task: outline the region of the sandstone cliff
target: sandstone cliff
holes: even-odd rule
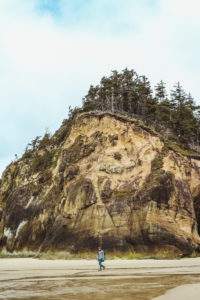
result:
[[[154,131],[139,125],[138,121],[106,113],[79,114],[70,130],[66,131],[64,126],[55,134],[49,143],[42,145],[9,166],[5,171],[2,178],[0,188],[0,247],[10,251],[28,249],[38,251],[55,250],[67,250],[72,252],[95,250],[100,243],[108,251],[118,250],[123,251],[142,251],[149,252],[161,250],[169,250],[175,252],[188,254],[195,250],[199,251],[200,239],[198,233],[200,229],[200,161],[184,156],[177,152],[171,150]]]

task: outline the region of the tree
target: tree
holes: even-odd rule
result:
[[[156,113],[157,115],[156,119],[160,122],[161,122],[166,125],[168,126],[169,125],[170,127],[172,116],[171,118],[172,108],[170,101],[167,99],[166,99],[164,100],[159,103],[158,104]]]
[[[112,74],[110,78],[111,82],[111,109],[113,112],[116,111],[120,111],[124,108],[123,107],[121,99],[121,85],[122,81],[121,74],[115,70],[111,72],[113,73]]]
[[[158,100],[160,102],[165,100],[167,96],[165,85],[167,85],[161,80],[155,87],[155,96]]]
[[[121,82],[122,87],[121,88],[121,93],[123,106],[123,110],[130,113],[134,113],[136,109],[137,104],[136,93],[137,80],[138,76],[136,72],[133,70],[128,70],[127,68],[123,70]]]
[[[170,98],[168,100],[166,91],[165,84],[162,80],[155,86],[155,96],[153,97],[150,83],[146,76],[138,76],[134,70],[130,70],[126,68],[120,74],[117,70],[112,71],[109,77],[103,77],[100,82],[100,85],[94,86],[90,86],[88,93],[83,99],[83,108],[81,109],[76,108],[69,113],[73,116],[81,111],[86,111],[99,110],[103,111],[108,110],[114,113],[119,112],[125,114],[134,114],[148,123],[153,121],[157,128],[170,127],[185,144],[189,143],[199,136],[199,123],[195,114],[195,111],[200,107],[196,106],[192,97],[191,94],[186,94],[179,82],[175,84],[170,94]]]
[[[172,106],[172,107],[176,108],[181,105],[184,105],[186,100],[186,94],[179,82],[174,85],[174,89],[172,91],[171,89],[170,99]]]
[[[33,150],[33,151],[37,148],[40,143],[41,139],[41,136],[37,136],[36,138],[31,141],[32,142],[28,144],[27,149]]]
[[[94,110],[99,108],[98,103],[99,105],[98,100],[98,96],[99,86],[93,87],[95,86],[91,85],[87,95],[83,98],[83,110],[85,111],[89,111]]]
[[[138,105],[137,112],[135,112],[145,118],[147,115],[147,102],[152,96],[152,92],[149,80],[144,76],[140,76],[138,79],[137,83],[137,87],[136,89],[138,96]]]

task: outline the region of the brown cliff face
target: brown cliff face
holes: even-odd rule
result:
[[[35,150],[31,157],[25,157],[10,165],[3,174],[0,192],[0,231],[1,249],[6,247],[8,251],[28,249],[37,251],[56,250],[67,250],[73,252],[95,250],[100,243],[107,251],[139,251],[152,252],[163,250],[187,254],[199,249],[200,241],[198,233],[200,229],[200,162],[194,159],[190,159],[168,149],[161,140],[157,134],[139,126],[134,121],[104,113],[98,114],[81,114],[76,120],[65,140],[60,145],[51,145],[41,150]]]

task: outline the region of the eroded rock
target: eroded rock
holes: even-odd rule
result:
[[[82,116],[77,119],[70,132],[66,131],[66,138],[62,143],[52,146],[51,161],[46,168],[38,168],[33,172],[30,168],[34,158],[38,156],[33,153],[10,165],[4,173],[0,185],[0,249],[6,248],[10,251],[27,249],[40,251],[55,250],[66,250],[71,252],[96,250],[100,243],[108,251],[140,251],[144,252],[169,251],[180,254],[189,254],[193,251],[200,249],[200,163],[194,159],[190,159],[172,151],[164,145],[159,136],[133,122],[107,114],[89,114],[89,116]],[[65,131],[63,127],[53,139],[57,142],[64,136]]]

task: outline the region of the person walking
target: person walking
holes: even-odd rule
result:
[[[101,269],[105,270],[105,267],[106,266],[102,265],[102,261],[103,263],[105,259],[105,255],[104,252],[100,246],[98,249],[98,259],[99,267],[99,271],[103,270]]]

